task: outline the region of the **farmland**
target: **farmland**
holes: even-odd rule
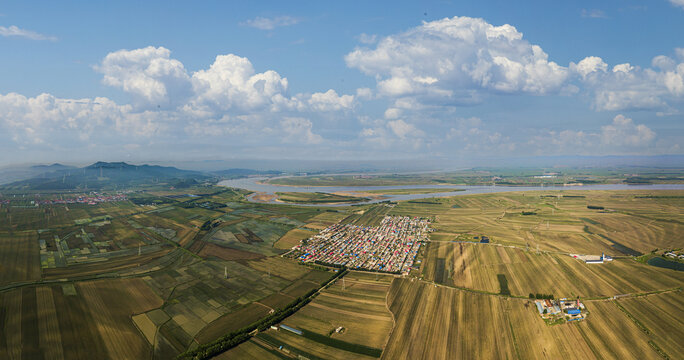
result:
[[[577,184],[621,184],[683,183],[684,179],[681,175],[681,169],[644,168],[612,168],[608,169],[594,168],[567,168],[556,170],[548,176],[540,176],[548,169],[534,168],[513,168],[509,167],[497,168],[485,167],[438,173],[341,175],[321,175],[278,177],[267,181],[272,184],[300,186],[373,186],[432,185],[436,186],[451,185],[488,185],[495,184],[511,186],[537,185],[541,184],[554,185]]]
[[[243,191],[204,187],[175,190],[159,188],[113,203],[27,206],[2,203],[0,215],[0,358],[172,358],[185,351],[219,341],[226,335],[253,325],[306,297],[308,301],[277,323],[302,331],[302,336],[284,329],[264,329],[218,358],[291,358],[297,354],[311,358],[531,358],[554,357],[581,358],[656,358],[663,354],[672,358],[681,353],[682,321],[684,272],[649,265],[647,260],[668,249],[681,248],[683,195],[676,191],[556,191],[471,195],[330,208],[248,202]],[[317,264],[305,264],[281,255],[330,226],[360,230],[388,226],[383,220],[424,218],[426,225],[417,256],[402,277],[372,273],[351,272],[318,292],[319,287],[337,273]],[[527,296],[531,293],[583,299],[589,314],[581,324],[546,325]],[[612,262],[590,265],[572,255],[613,255]],[[647,254],[636,260],[632,254]]]
[[[64,291],[62,286],[48,286],[18,289],[0,295],[4,311],[4,328],[2,332],[2,343],[8,345],[0,351],[3,358],[35,358],[43,356],[52,359],[93,358],[138,358],[146,356],[151,349],[140,336],[131,319],[131,315],[161,305],[162,300],[151,293],[144,283],[136,278],[132,280],[98,281],[80,283],[73,287],[75,292]]]
[[[294,315],[286,319],[283,324],[303,331],[303,335],[297,335],[283,329],[266,331],[250,342],[245,343],[226,353],[227,358],[250,351],[258,343],[267,348],[272,350],[282,346],[288,354],[299,354],[303,356],[330,359],[346,359],[350,358],[369,359],[377,358],[388,339],[393,323],[393,319],[385,304],[385,299],[392,280],[392,276],[360,273],[351,273],[337,281]],[[286,353],[281,351],[277,353],[282,356]]]
[[[425,279],[442,284],[494,293],[499,291],[498,273],[506,276],[511,293],[518,296],[526,296],[530,293],[554,293],[558,297],[602,297],[630,293],[647,292],[681,286],[684,282],[684,272],[669,271],[640,263],[631,259],[619,259],[601,266],[589,266],[583,262],[566,255],[534,252],[523,249],[471,243],[431,242],[428,246],[423,266]]]
[[[626,358],[659,359],[659,354],[649,342],[654,343],[669,355],[681,354],[682,346],[674,338],[681,333],[681,325],[669,318],[665,324],[657,323],[657,317],[649,321],[654,330],[648,335],[644,332],[611,301],[594,301],[588,303],[591,319],[580,323],[561,326],[548,326],[539,319],[529,300],[506,298],[470,292],[403,279],[396,279],[392,284],[388,301],[397,322],[383,355],[385,359],[406,358],[517,358],[525,359],[544,358]],[[663,307],[666,312],[677,311],[675,306],[682,301],[681,291],[619,301],[620,304],[641,309],[648,308],[648,302],[667,303]],[[667,323],[677,328],[674,333],[667,333]],[[638,314],[638,319],[648,319],[652,317]],[[447,341],[456,338],[460,341]],[[660,318],[668,316],[661,313]]]

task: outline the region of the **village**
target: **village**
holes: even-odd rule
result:
[[[385,272],[407,274],[410,270],[422,241],[427,240],[429,221],[425,218],[394,216],[386,216],[378,227],[367,227],[348,224],[336,224],[325,229],[315,236],[303,241],[294,249],[299,253],[298,259],[305,262],[313,262],[356,269]]]
[[[580,299],[572,300],[571,300],[565,298],[557,300],[549,299],[535,300],[535,304],[540,316],[546,321],[551,324],[563,323],[573,321],[579,321],[584,319],[586,314],[581,313],[585,310],[585,305],[578,300]]]
[[[92,192],[89,194],[85,194],[70,198],[61,197],[56,199],[48,199],[30,200],[28,203],[32,206],[37,207],[43,205],[53,205],[57,204],[61,205],[70,204],[80,204],[95,205],[101,203],[126,201],[128,199],[127,195],[120,193],[109,195],[101,194],[96,192]],[[0,204],[7,205],[13,204],[11,199],[1,199]]]

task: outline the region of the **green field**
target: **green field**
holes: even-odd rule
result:
[[[377,190],[373,190],[365,191],[365,193],[377,194],[394,195],[417,194],[424,194],[439,193],[461,191],[465,191],[462,189],[450,187],[444,187],[442,188],[429,188],[407,189],[395,189]]]
[[[349,196],[318,192],[313,193],[295,192],[277,192],[276,194],[279,201],[298,204],[323,204],[346,203],[353,203],[367,201],[371,199],[359,196]]]

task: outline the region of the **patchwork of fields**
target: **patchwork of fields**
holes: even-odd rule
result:
[[[4,359],[47,359],[140,358],[149,356],[151,348],[140,335],[130,318],[131,314],[144,311],[161,306],[162,300],[153,293],[141,279],[131,279],[129,280],[104,280],[79,283],[18,289],[0,294],[3,321],[0,336],[0,356]]]
[[[527,358],[677,358],[683,354],[684,322],[684,272],[652,266],[634,259],[631,255],[684,246],[682,241],[684,196],[678,191],[560,191],[474,195],[328,209],[278,204],[257,204],[244,201],[245,192],[202,188],[179,191],[163,190],[136,195],[150,201],[39,206],[0,206],[0,359],[90,359],[167,359],[254,323],[314,292],[313,300],[280,323],[302,332],[266,329],[217,358],[292,359],[299,355],[312,359]],[[409,275],[402,277],[353,271],[316,293],[334,273],[315,264],[306,266],[278,255],[335,223],[376,227],[386,215],[429,217],[433,229]],[[582,298],[589,312],[585,322],[548,326],[527,298],[529,293]],[[570,254],[613,255],[614,262],[588,265]],[[488,244],[478,243],[483,235],[492,241]],[[632,294],[614,300],[613,295]]]
[[[379,357],[393,327],[393,318],[386,306],[386,298],[393,276],[352,272],[319,294],[314,300],[299,311],[285,320],[283,324],[302,331],[304,335],[298,335],[284,329],[272,330],[261,333],[251,340],[227,352],[223,358],[236,358],[255,351],[262,353],[265,359],[288,355],[293,356],[299,355],[315,359],[371,359]],[[281,346],[286,350],[271,353]],[[265,350],[270,350],[271,354],[266,354]]]

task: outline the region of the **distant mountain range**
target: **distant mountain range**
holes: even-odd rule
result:
[[[31,167],[35,173],[30,177],[4,185],[4,189],[44,190],[99,190],[105,188],[122,188],[130,186],[159,183],[163,183],[178,187],[187,187],[214,177],[210,174],[194,171],[183,170],[172,167],[168,167],[153,165],[134,165],[123,162],[97,162],[88,166],[80,168],[67,167],[57,164],[46,166],[37,166]]]
[[[20,167],[0,169],[0,184],[0,189],[27,190],[45,191],[50,190],[95,190],[117,188],[122,188],[139,185],[162,183],[178,188],[188,187],[209,180],[232,179],[256,175],[269,176],[282,174],[282,172],[269,170],[264,171],[241,168],[234,168],[209,172],[185,170],[170,166],[148,165],[135,165],[124,162],[104,162],[100,161],[84,167],[75,167],[58,164]]]
[[[55,163],[51,165],[19,166],[8,167],[0,169],[0,184],[4,184],[39,176],[43,174],[60,170],[64,170],[75,169],[75,167]]]

